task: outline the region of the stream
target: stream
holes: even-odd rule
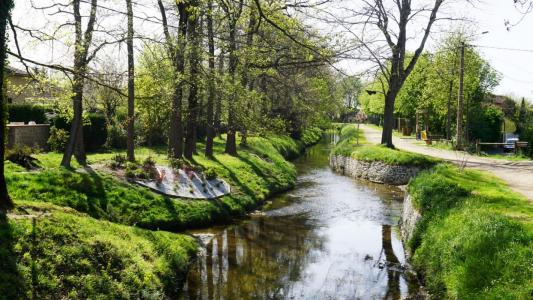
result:
[[[295,188],[270,200],[260,214],[255,214],[232,225],[214,227],[193,232],[197,234],[215,234],[189,272],[182,299],[401,299],[413,294],[418,290],[417,283],[404,273],[405,256],[397,225],[401,214],[403,192],[395,187],[360,181],[334,173],[328,166],[329,152],[335,140],[335,136],[326,136],[320,143],[308,149],[305,154],[294,162],[298,171],[298,180]]]

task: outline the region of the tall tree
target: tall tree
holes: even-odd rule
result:
[[[206,113],[207,125],[207,133],[205,149],[205,155],[209,157],[213,155],[213,140],[215,135],[214,122],[214,103],[216,95],[215,86],[216,75],[215,66],[215,44],[214,40],[213,17],[213,1],[209,0],[207,3],[207,12],[206,16],[208,40],[208,65],[209,69],[208,82],[207,84],[208,88],[207,109]]]
[[[135,161],[134,146],[134,136],[135,138],[134,125],[135,119],[134,104],[135,94],[134,96],[135,86],[135,72],[134,61],[133,38],[134,31],[133,26],[133,15],[132,0],[126,0],[128,21],[127,40],[128,64],[128,108],[127,131],[127,159],[132,162]]]
[[[86,165],[86,157],[83,140],[83,122],[82,118],[83,110],[83,91],[87,71],[87,67],[94,55],[89,56],[89,49],[92,43],[92,39],[96,20],[97,6],[97,0],[91,0],[89,17],[85,32],[83,32],[82,25],[82,15],[80,11],[80,4],[82,0],[72,0],[73,11],[75,32],[75,42],[72,91],[73,93],[72,99],[74,116],[72,121],[68,143],[61,162],[61,166],[70,167],[72,155],[74,154],[78,162],[82,165]]]
[[[6,113],[5,109],[6,105],[6,97],[4,91],[4,74],[6,59],[7,36],[6,34],[7,22],[10,17],[12,8],[14,4],[12,0],[3,0],[0,4],[0,214],[13,207],[13,203],[8,193],[7,186],[5,178],[4,169],[5,141],[6,123]]]
[[[424,5],[416,8],[412,6],[412,1],[408,0],[387,1],[381,0],[365,1],[364,8],[357,15],[365,24],[377,28],[388,48],[388,53],[383,53],[383,47],[373,48],[377,41],[364,41],[365,28],[362,35],[356,35],[358,43],[368,50],[376,63],[378,63],[382,73],[386,77],[387,87],[385,94],[384,121],[381,143],[389,147],[394,147],[392,140],[392,133],[394,125],[394,111],[396,98],[408,76],[414,68],[424,48],[432,27],[437,19],[437,14],[445,0],[434,0],[431,8]],[[409,30],[412,25],[423,21],[419,19],[427,13],[423,34],[414,53],[408,59],[406,53],[406,46],[409,39]],[[387,57],[386,62],[381,58]]]
[[[200,51],[202,46],[200,36],[199,21],[200,17],[198,13],[198,2],[194,0],[189,3],[189,6],[188,10],[191,11],[188,18],[188,42],[190,50],[189,57],[189,71],[190,75],[189,80],[188,111],[188,115],[184,155],[188,159],[192,159],[196,146],[196,140],[199,112],[200,108],[198,96],[199,82],[199,76],[201,65],[201,58]]]
[[[183,154],[183,120],[182,109],[183,87],[183,82],[182,77],[185,70],[185,55],[188,13],[185,2],[177,2],[179,18],[178,29],[177,46],[170,34],[165,8],[161,0],[158,0],[166,43],[168,53],[173,62],[174,74],[175,79],[174,84],[174,93],[172,99],[172,105],[170,118],[169,141],[170,155],[174,158],[181,158]]]
[[[256,28],[257,18],[257,14],[253,5],[250,9],[249,14],[246,37],[246,43],[245,45],[248,50],[252,50],[251,49],[255,34],[258,29]],[[253,80],[250,79],[249,68],[249,60],[248,55],[246,55],[243,62],[242,71],[242,78],[241,83],[245,89],[249,91],[253,91]],[[246,146],[247,142],[248,129],[244,121],[242,125],[241,123],[242,128],[241,145]],[[244,106],[247,106],[247,110],[250,110],[251,102],[248,98]]]
[[[236,85],[238,84],[236,76],[238,60],[237,55],[237,24],[241,16],[243,10],[244,0],[239,0],[238,2],[234,3],[230,1],[221,1],[222,7],[226,15],[229,34],[229,46],[228,53],[229,57],[228,66],[228,71],[230,79],[231,90],[232,89],[230,98],[228,102],[228,126],[225,149],[225,152],[231,155],[237,155],[236,134],[237,129],[236,118],[236,113],[237,89]]]
[[[517,124],[516,133],[520,135],[525,132],[525,127],[527,126],[526,121],[527,123],[527,112],[528,112],[524,97],[522,98],[520,107],[517,120]]]

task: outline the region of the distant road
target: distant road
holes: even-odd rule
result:
[[[511,189],[524,195],[533,203],[533,161],[509,161],[501,159],[493,159],[471,155],[462,151],[455,151],[433,148],[415,144],[413,139],[406,139],[393,137],[393,143],[399,149],[443,159],[460,165],[464,164],[468,167],[488,171],[505,181]],[[377,144],[381,142],[381,130],[376,129],[365,125],[360,125],[368,142]]]

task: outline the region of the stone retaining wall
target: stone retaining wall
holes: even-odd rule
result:
[[[403,203],[401,221],[400,219],[401,236],[404,244],[408,242],[412,237],[417,223],[421,218],[422,216],[418,210],[414,207],[413,202],[412,196],[406,192]]]
[[[372,182],[389,184],[394,185],[406,185],[412,177],[417,176],[415,175],[423,169],[415,166],[390,165],[383,162],[377,161],[370,162],[362,161],[349,157],[338,155],[330,155],[330,165],[335,171],[354,178],[360,178],[372,181]]]
[[[8,148],[12,148],[17,145],[18,146],[22,146],[37,147],[45,150],[48,148],[47,143],[49,137],[50,125],[46,124],[8,124],[7,127],[8,131],[7,146]]]

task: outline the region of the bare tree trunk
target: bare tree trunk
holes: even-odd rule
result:
[[[236,136],[236,124],[235,103],[237,99],[237,95],[236,91],[232,91],[232,94],[229,100],[228,107],[228,128],[225,148],[225,152],[231,155],[237,155]],[[228,70],[230,77],[231,85],[235,87],[236,79],[237,58],[236,55],[236,22],[230,20],[229,37],[229,63]]]
[[[221,128],[222,102],[223,94],[221,90],[223,86],[222,82],[222,78],[221,78],[220,78],[218,82],[219,82],[219,87],[217,90],[217,96],[215,99],[214,125],[215,136],[217,135],[221,136]],[[218,75],[221,77],[225,74],[224,73],[224,49],[221,49],[221,51],[219,55],[218,68]]]
[[[178,3],[177,5],[179,14],[178,35],[178,42],[177,49],[174,44],[169,32],[165,9],[161,0],[158,0],[158,3],[162,18],[163,28],[166,39],[166,43],[168,51],[173,60],[173,65],[175,76],[178,76],[184,73],[185,67],[185,60],[184,53],[186,44],[187,22],[188,15],[185,3]],[[170,156],[174,158],[181,158],[183,154],[183,137],[182,108],[183,86],[181,79],[179,82],[175,82],[170,118],[169,139],[169,148]]]
[[[213,156],[213,140],[215,135],[214,128],[214,115],[213,117],[214,110],[215,88],[215,46],[214,42],[213,19],[212,21],[213,13],[213,5],[212,0],[209,0],[208,3],[207,20],[208,42],[208,49],[209,53],[208,60],[209,71],[208,82],[208,89],[207,110],[206,114],[207,120],[207,133],[205,149],[205,155],[209,157]]]
[[[423,51],[431,30],[431,28],[437,18],[437,13],[444,0],[435,0],[425,28],[424,33],[419,45],[406,65],[407,26],[412,19],[413,14],[417,14],[412,10],[411,1],[396,1],[395,5],[398,10],[398,16],[394,16],[391,11],[386,7],[386,3],[382,0],[374,0],[375,5],[371,11],[374,16],[370,16],[370,18],[376,18],[376,25],[383,34],[386,41],[391,51],[390,67],[379,62],[381,70],[388,75],[388,90],[385,94],[385,102],[383,130],[381,143],[392,149],[394,146],[392,140],[392,132],[394,124],[394,106],[396,97],[407,78],[414,68],[419,58]],[[390,19],[394,19],[394,23],[398,26],[397,31],[390,31],[389,24]],[[393,41],[394,36],[397,40]]]
[[[0,7],[0,72],[1,77],[0,78],[0,215],[13,207],[13,203],[9,195],[5,178],[4,169],[5,144],[6,122],[6,111],[5,107],[6,103],[6,99],[4,91],[4,70],[6,59],[6,33],[7,21],[10,16],[11,10],[13,6],[13,1],[9,0],[2,0]]]
[[[134,106],[134,101],[135,97],[134,92],[135,75],[133,42],[133,37],[134,33],[133,28],[133,15],[132,0],[126,0],[127,7],[128,23],[127,43],[128,61],[128,109],[127,132],[127,157],[128,161],[133,162],[135,161],[134,144],[134,139],[135,135],[134,128],[135,121]]]
[[[198,120],[198,113],[199,109],[198,100],[198,78],[200,66],[200,46],[201,41],[199,37],[198,30],[199,16],[195,15],[191,15],[188,19],[188,35],[190,47],[189,61],[190,71],[190,77],[189,79],[190,83],[188,103],[188,108],[189,118],[188,118],[186,135],[184,156],[188,159],[192,159],[196,146],[196,139]],[[197,2],[193,2],[190,7],[194,8],[197,7]]]
[[[249,17],[248,27],[247,32],[246,47],[248,48],[252,46],[252,44],[255,32],[256,22],[256,17],[255,10],[251,9]],[[242,85],[249,90],[251,90],[252,86],[250,82],[248,68],[248,58],[245,59],[243,66],[243,70]],[[241,137],[241,145],[246,147],[247,143],[247,138],[248,132],[246,124],[242,124]],[[251,106],[250,101],[247,101],[246,105],[249,110]]]
[[[393,128],[394,122],[394,104],[396,96],[398,92],[397,90],[389,89],[385,96],[384,118],[381,144],[385,145],[390,148],[394,148],[392,137]]]
[[[82,32],[82,16],[80,12],[80,0],[74,0],[72,3],[74,12],[75,38],[74,67],[74,81],[72,89],[74,94],[72,98],[74,115],[71,126],[69,140],[61,162],[61,166],[70,167],[73,153],[78,161],[81,165],[86,165],[86,158],[83,140],[83,122],[82,118],[83,108],[83,98],[84,76],[87,70],[88,58],[88,49],[92,42],[92,36],[96,19],[97,0],[92,0],[90,14],[85,33]]]
[[[228,71],[232,88],[232,94],[228,102],[228,128],[225,148],[225,152],[231,155],[237,155],[236,134],[237,127],[236,120],[236,109],[235,104],[237,100],[237,93],[234,87],[237,83],[236,75],[238,59],[237,58],[237,23],[241,15],[244,1],[240,0],[236,6],[229,7],[223,5],[223,7],[226,11],[229,27],[229,54]]]

